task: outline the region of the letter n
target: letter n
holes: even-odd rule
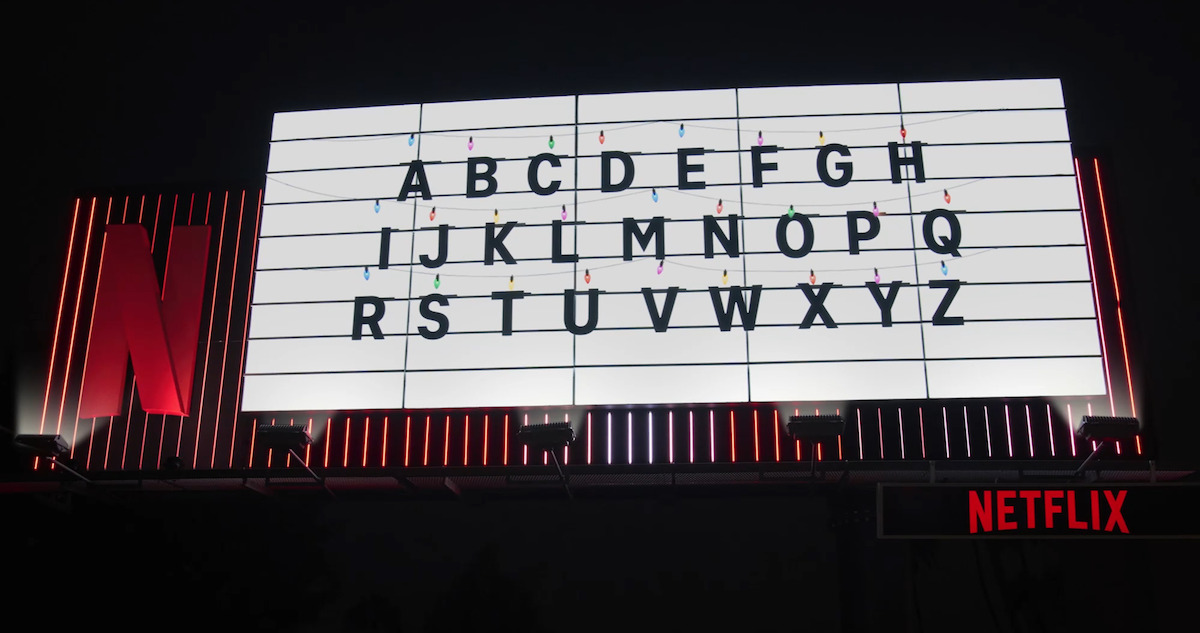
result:
[[[992,529],[992,514],[991,491],[984,491],[981,504],[980,495],[974,490],[969,490],[969,515],[970,533],[976,533],[981,527],[984,532],[990,532]]]
[[[127,360],[131,358],[143,408],[148,413],[188,416],[196,360],[211,230],[208,226],[173,227],[164,281],[160,292],[147,234],[143,226],[131,225],[108,225],[105,237],[83,378],[79,414],[81,418],[121,415]]]

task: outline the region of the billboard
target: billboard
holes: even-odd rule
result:
[[[1105,382],[1087,252],[1060,82],[1054,79],[762,88],[545,97],[277,113],[273,127],[250,320],[242,411],[269,411],[1069,396],[1104,394]]]

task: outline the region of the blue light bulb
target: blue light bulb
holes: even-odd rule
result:
[[[657,202],[659,197],[656,191],[656,189],[652,189],[652,201]]]
[[[368,267],[364,266],[363,275],[363,276],[365,280],[369,280],[370,278],[370,273]]]
[[[685,133],[684,126],[681,122],[678,132],[679,137],[683,137]]]
[[[410,134],[409,138],[408,139],[408,144],[409,146],[413,146],[415,142],[415,134]]]
[[[948,269],[946,264],[943,259],[940,265],[941,271],[943,275],[948,275]]]
[[[374,212],[379,214],[380,210],[380,204],[379,200],[375,200],[374,205]]]

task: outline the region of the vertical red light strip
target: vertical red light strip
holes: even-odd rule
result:
[[[429,442],[431,427],[431,416],[427,415],[425,423],[424,445],[423,454],[423,460],[422,465],[427,467],[428,463]]]
[[[369,425],[370,419],[368,415],[365,420],[362,453],[362,459],[361,466],[366,468],[367,460],[367,452],[369,437]]]
[[[199,439],[204,409],[203,408],[206,392],[206,384],[211,344],[212,331],[215,318],[215,300],[219,286],[223,245],[228,197],[228,190],[223,197],[221,227],[219,231],[219,241],[216,267],[214,273],[212,298],[210,304],[208,335],[205,346],[205,359],[202,377],[201,398],[199,407],[196,413],[196,422],[195,443],[193,449],[193,459],[192,468],[195,468],[198,458]],[[208,197],[211,201],[211,192]],[[207,221],[207,208],[206,210],[206,223]]]
[[[734,411],[731,409],[729,413],[730,423],[731,451],[731,462],[736,462],[736,444],[734,422]]]
[[[410,449],[411,427],[411,415],[407,415],[405,423],[405,432],[404,455],[404,466],[407,467],[410,465]]]
[[[72,319],[71,334],[69,338],[66,365],[64,369],[59,413],[56,428],[56,434],[61,434],[61,427],[66,395],[68,388],[72,362],[76,330],[78,322],[78,315],[81,302],[82,290],[86,273],[95,208],[97,199],[93,198],[89,212],[88,227],[85,238],[83,257],[81,261],[81,268],[76,301]],[[71,457],[74,457],[74,433],[73,436]],[[103,240],[102,247],[101,261],[103,261]],[[76,420],[76,431],[78,426],[78,420]]]
[[[161,425],[159,443],[156,460],[156,467],[161,469],[161,461],[165,437],[166,427],[166,415],[164,414],[161,421]],[[192,193],[189,198],[189,204],[187,226],[191,226],[192,223],[195,199],[195,193]],[[179,424],[178,431],[176,455],[180,452],[178,444],[181,440],[183,429],[183,416],[179,416]],[[256,431],[257,424],[254,424],[255,429],[252,429],[252,436]],[[253,453],[251,453],[250,461],[252,464]]]
[[[178,194],[175,194],[173,198],[171,222],[168,231],[167,264],[169,265],[169,259],[176,216],[178,203]],[[143,424],[143,429],[140,454],[138,463],[140,468],[144,468],[144,451],[149,421],[148,418],[148,413],[145,413]],[[165,428],[165,414],[163,414],[163,425]],[[165,294],[165,287],[163,292],[160,296],[160,300]],[[166,277],[166,270],[164,270],[164,281]]]
[[[780,426],[778,416],[778,410],[773,411],[773,424],[775,443],[775,457],[777,463],[781,461],[781,450],[779,430]]]
[[[839,461],[843,459],[841,433],[838,436],[838,457]],[[840,408],[835,410],[835,414],[840,417]]]
[[[563,447],[564,454],[563,455],[563,465],[567,464],[569,461],[569,445]],[[569,418],[569,414],[567,414],[564,421],[569,424],[570,422]]]
[[[1090,237],[1090,231],[1082,186],[1079,163],[1077,157],[1074,161],[1075,173],[1085,232],[1086,249],[1088,256],[1090,274],[1097,320],[1102,347],[1102,365],[1105,372],[1106,384],[1111,410],[1115,412],[1115,407],[1113,399],[1110,369],[1108,363],[1106,341],[1100,304],[1099,290],[1097,285],[1095,268]]]
[[[350,417],[348,416],[345,423],[345,431],[343,455],[343,466],[344,468],[348,467],[349,446],[350,432]]]
[[[388,416],[385,416],[384,420],[383,439],[382,450],[381,467],[386,467],[388,438],[389,420]]]
[[[45,430],[45,420],[48,407],[48,401],[58,344],[58,337],[61,324],[62,311],[65,301],[65,292],[68,281],[75,236],[81,199],[77,197],[74,208],[65,265],[60,293],[60,298],[56,315],[51,355],[47,375],[39,432],[41,435]],[[34,464],[35,470],[38,466],[38,458],[35,458]]]
[[[505,414],[503,424],[504,424],[503,437],[503,446],[502,465],[507,467],[509,429],[509,418],[508,414]]]
[[[668,453],[669,463],[674,464],[674,457],[673,420],[673,411],[668,411],[668,447],[669,449]]]
[[[242,335],[242,341],[240,358],[238,368],[237,386],[235,392],[234,418],[235,432],[237,420],[240,410],[240,400],[242,393],[244,374],[246,345],[248,338],[248,321],[250,316],[255,276],[256,257],[259,231],[262,214],[262,199],[263,193],[260,188],[256,208],[256,222],[253,237],[252,254],[249,267],[249,278],[247,285],[246,305]],[[232,468],[233,452],[233,447],[236,440],[236,432],[231,436],[229,468]]]
[[[327,424],[325,434],[325,445],[323,465],[324,468],[328,468],[329,462],[330,448],[331,440],[332,420],[330,416],[327,420]]]
[[[753,421],[755,456],[755,461],[756,463],[760,461],[760,456],[759,443],[760,445],[759,435],[758,412],[756,408],[753,412]]]
[[[257,422],[257,418],[252,418],[252,435],[250,447],[250,453],[248,463],[248,468],[253,468],[254,451],[256,436]]]
[[[489,415],[485,414],[484,420],[483,457],[482,462],[483,466],[487,466],[488,458],[489,434]],[[589,444],[590,442],[590,412],[589,414]],[[589,454],[589,464],[590,462],[590,452]]]
[[[586,425],[587,441],[586,439],[587,449],[586,462],[589,466],[592,461],[592,415],[590,411],[587,414]]]
[[[522,465],[528,465],[528,446],[524,445],[522,447]],[[528,426],[528,414],[524,414],[523,419],[523,426]]]
[[[444,425],[445,430],[444,435],[444,443],[443,466],[448,466],[449,434],[450,436],[450,417],[448,414],[445,418]]]
[[[267,468],[272,468],[273,448],[268,448],[268,459]],[[273,417],[271,420],[271,426],[275,426],[275,420]]]
[[[463,457],[463,464],[464,466],[468,465],[469,437],[470,437],[469,424],[469,414],[466,414],[464,420],[464,434]]]
[[[861,419],[861,409],[856,408],[856,416],[858,437],[858,441],[860,456],[860,460],[864,460],[865,456],[863,442]]]
[[[128,446],[129,432],[132,425],[132,420],[133,410],[131,405],[127,410],[127,420],[126,420],[120,468],[125,469]],[[161,195],[160,193],[156,206],[155,213],[155,217],[151,234],[151,254],[155,250],[158,222],[161,209]],[[143,430],[148,423],[148,412],[144,411],[143,422]],[[142,221],[141,206],[139,209],[139,225]],[[126,195],[125,204],[127,206],[129,197]],[[170,241],[168,244],[168,255],[169,253]],[[160,292],[160,300],[164,295]],[[164,270],[164,279],[165,281],[166,275]],[[143,431],[143,443],[145,434]]]
[[[1056,457],[1056,453],[1052,421],[1052,414],[1050,405],[1048,402],[1046,406],[1047,420],[1047,429],[1050,440],[1050,445],[1052,457]]]
[[[311,442],[305,446],[305,464],[306,466],[311,464]],[[313,419],[309,417],[306,427],[306,431],[311,439]],[[237,420],[235,416],[235,426]]]
[[[73,320],[71,341],[68,355],[66,372],[63,384],[63,400],[65,400],[66,390],[69,384],[70,369],[76,328]],[[88,454],[85,464],[85,468],[90,469],[90,462],[92,455],[92,445],[95,434],[95,418],[92,418],[88,446]],[[85,248],[83,266],[80,279],[80,290],[81,292],[85,274],[89,249],[91,228],[90,223]],[[93,304],[89,320],[88,331],[89,335],[85,348],[84,366],[86,367],[88,354],[90,347],[90,332],[95,310],[95,297],[93,297]],[[106,240],[106,231],[102,238],[102,245],[99,268],[102,269]],[[110,197],[105,216],[105,225],[107,225],[111,216],[112,197]],[[79,423],[79,418],[76,414],[72,434],[73,438],[72,447],[74,445]],[[63,413],[63,402],[60,401],[59,423],[60,427]],[[79,300],[77,296],[75,317],[78,317]],[[80,397],[83,391],[83,385],[81,379]]]
[[[802,459],[801,446],[800,440],[796,438],[795,443],[795,448],[796,460],[799,461]],[[799,410],[798,408],[794,410],[794,415],[799,416]]]
[[[948,431],[948,416],[947,412],[946,407],[943,406],[943,423],[944,429],[945,451],[945,455],[948,460],[950,456],[949,440]]]
[[[237,228],[235,240],[235,250],[231,275],[229,300],[227,306],[227,320],[223,346],[220,377],[218,385],[218,400],[214,418],[214,427],[210,461],[210,469],[215,467],[215,454],[219,431],[219,427],[225,382],[224,377],[226,365],[230,330],[233,307],[233,297],[237,282],[237,264],[239,259],[241,235],[244,216],[245,198],[245,190],[243,189],[240,197]]]
[[[1100,203],[1110,264],[1110,268],[1115,294],[1119,331],[1121,336],[1123,363],[1126,375],[1128,392],[1132,416],[1137,418],[1136,402],[1134,396],[1125,330],[1123,322],[1123,309],[1115,267],[1115,263],[1106,211],[1106,206],[1097,158],[1093,158]],[[1142,454],[1140,435],[1135,435],[1137,454]]]
[[[290,450],[286,456],[286,460],[285,465],[289,467],[290,467],[290,465],[291,451]],[[289,419],[288,427],[293,426],[294,422],[294,419]]]

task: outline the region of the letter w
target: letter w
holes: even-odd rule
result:
[[[148,413],[188,416],[196,359],[210,238],[210,226],[173,227],[161,294],[145,227],[130,224],[107,226],[84,373],[79,414],[81,418],[120,415],[126,374],[127,358],[131,358],[143,408]]]

